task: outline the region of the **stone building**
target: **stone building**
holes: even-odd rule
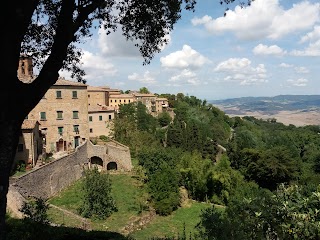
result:
[[[156,113],[158,114],[162,112],[167,110],[168,106],[168,102],[167,98],[156,98]]]
[[[93,106],[102,105],[109,106],[109,100],[111,95],[117,95],[121,94],[121,91],[117,89],[111,89],[108,87],[100,87],[88,86],[87,91],[88,89],[88,104],[89,106]]]
[[[51,87],[33,110],[28,115],[28,119],[34,119],[39,121],[41,125],[41,130],[45,137],[45,147],[47,153],[51,152],[66,151],[71,150],[80,145],[85,139],[89,139],[88,114],[88,100],[87,85],[77,82],[62,79],[58,79],[56,83]]]
[[[21,135],[19,136],[19,140],[16,154],[14,164],[23,163],[27,166],[29,166],[34,167],[36,164],[38,159],[42,154],[42,135],[40,132],[39,125],[40,125],[39,121],[35,120],[31,120],[25,119],[21,127]]]
[[[112,120],[113,120],[115,116],[114,117],[115,112],[113,108],[108,107],[104,106],[100,106],[96,105],[98,106],[88,106],[89,132],[89,137],[98,137],[102,135],[109,136],[110,136],[112,129]]]
[[[109,97],[109,104],[108,106],[112,107],[117,111],[119,110],[119,106],[122,104],[127,104],[135,102],[135,98],[134,95],[130,94],[111,94]]]
[[[156,112],[156,96],[153,94],[133,93],[135,94],[133,94],[137,102],[142,102],[146,107],[150,114],[151,113]]]

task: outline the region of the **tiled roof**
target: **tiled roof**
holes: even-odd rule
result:
[[[87,86],[87,85],[81,82],[77,82],[64,79],[60,78],[59,78],[54,85],[57,86]]]
[[[166,98],[156,98],[156,101],[168,101],[168,99]]]
[[[131,94],[114,94],[109,97],[111,98],[133,98],[135,97]]]
[[[92,86],[88,86],[87,89],[89,91],[105,91],[105,92],[109,90],[106,88],[96,87]]]
[[[133,94],[137,97],[157,97],[153,94],[147,94],[139,93],[135,93]]]
[[[25,119],[22,124],[21,127],[21,129],[26,130],[34,129],[37,123],[40,124],[37,120],[33,120]]]

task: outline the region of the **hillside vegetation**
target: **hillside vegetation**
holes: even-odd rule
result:
[[[229,239],[320,239],[320,127],[314,125],[299,127],[292,125],[287,126],[271,118],[267,121],[253,117],[229,117],[225,113],[206,101],[200,100],[193,96],[185,96],[181,94],[174,96],[167,94],[172,111],[162,113],[156,118],[151,116],[144,105],[140,103],[121,105],[119,114],[114,121],[114,139],[129,146],[135,163],[132,179],[127,176],[114,176],[112,183],[115,202],[118,210],[103,220],[90,219],[93,229],[117,232],[138,239],[200,239]],[[124,231],[133,219],[144,214],[152,216],[139,228]],[[66,204],[61,204],[57,198],[52,203],[76,212],[77,204],[67,197]],[[76,196],[77,190],[68,196]],[[192,203],[188,209],[185,203]]]

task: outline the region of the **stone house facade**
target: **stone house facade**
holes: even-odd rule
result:
[[[164,111],[166,111],[166,110],[168,107],[168,102],[167,98],[156,98],[156,113],[158,114]]]
[[[89,136],[90,138],[94,137],[98,137],[102,135],[109,136],[110,136],[112,127],[112,120],[113,120],[115,116],[115,112],[113,108],[111,108],[103,106],[88,106],[88,110],[89,128]]]
[[[136,99],[137,102],[142,102],[146,107],[149,113],[156,113],[156,96],[154,94],[150,94],[134,93],[134,95]]]
[[[41,156],[42,152],[42,147],[43,147],[42,143],[43,139],[42,140],[42,135],[39,128],[40,124],[39,121],[35,120],[31,120],[25,119],[21,127],[21,135],[19,136],[19,140],[16,154],[15,156],[14,165],[19,163],[23,163],[27,166],[29,166],[34,167],[36,164],[39,157]]]
[[[45,137],[45,148],[47,153],[51,152],[66,151],[74,149],[87,139],[89,139],[88,112],[88,100],[87,85],[84,84],[63,79],[58,79],[56,83],[51,87],[33,110],[28,115],[28,119],[38,120],[41,125],[41,130]]]
[[[111,94],[109,98],[109,104],[108,106],[112,107],[117,111],[119,110],[119,106],[122,104],[127,104],[135,102],[135,98],[134,95],[130,94]]]

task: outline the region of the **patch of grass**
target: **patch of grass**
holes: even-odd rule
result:
[[[185,232],[188,238],[190,234],[192,235],[195,231],[194,227],[200,220],[199,216],[202,210],[207,208],[211,206],[210,204],[196,202],[192,202],[186,207],[180,208],[174,212],[169,216],[156,216],[154,220],[143,229],[139,231],[134,232],[131,236],[137,239],[142,240],[146,240],[156,236],[159,237],[176,237],[182,234],[185,226]]]
[[[72,185],[67,188],[56,196],[50,199],[49,198],[49,203],[55,205],[73,212],[77,214],[77,209],[78,209],[80,205],[81,193],[81,180],[79,180]]]
[[[139,215],[140,207],[139,202],[143,195],[143,191],[140,187],[139,189],[137,180],[129,175],[110,175],[112,186],[112,192],[118,211],[114,213],[108,218],[105,220],[91,220],[91,228],[95,230],[111,231],[120,232],[121,230],[127,223],[131,219]],[[81,179],[74,184],[63,191],[60,194],[49,200],[49,203],[77,214],[77,210],[80,205],[81,197],[80,190],[81,192]],[[58,210],[50,208],[49,217],[53,222],[67,226],[71,226],[78,225],[79,221],[78,219],[74,219]]]

